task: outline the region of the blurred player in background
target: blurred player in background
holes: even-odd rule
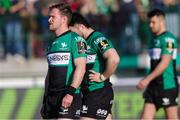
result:
[[[61,118],[70,119],[78,119],[80,116],[81,96],[79,88],[85,72],[86,60],[86,41],[81,37],[75,33],[70,31],[68,27],[68,24],[70,21],[72,13],[70,8],[68,4],[63,3],[53,5],[49,9],[49,29],[55,33],[56,37],[49,45],[47,49],[48,72],[46,79],[45,86],[45,90],[42,111],[41,109],[41,114],[44,119],[63,119]]]
[[[114,93],[113,92],[112,85],[110,82],[110,77],[115,71],[118,65],[119,61],[119,56],[115,49],[113,47],[111,43],[103,34],[92,29],[88,22],[83,16],[78,13],[73,13],[71,22],[70,23],[70,29],[75,32],[77,33],[85,39],[86,39],[87,45],[87,55],[86,71],[85,76],[82,83],[82,89],[83,97],[82,101],[81,118],[82,119],[88,120],[93,119],[108,119],[108,120],[112,119],[111,112],[111,108],[112,106]]]
[[[175,37],[169,32],[166,29],[165,13],[162,11],[158,9],[154,9],[148,13],[148,18],[149,16],[150,21],[149,25],[153,34],[154,34],[154,38],[152,39],[149,52],[151,60],[151,69],[150,74],[140,81],[137,85],[137,89],[142,89],[146,88],[145,92],[144,93],[144,100],[145,98],[144,109],[142,115],[142,119],[153,119],[157,110],[162,107],[165,111],[167,119],[178,119],[178,92],[179,87],[177,78],[176,73],[176,68],[177,46],[177,41]]]

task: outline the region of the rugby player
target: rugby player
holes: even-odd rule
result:
[[[151,60],[151,70],[149,75],[148,75],[137,84],[137,89],[142,89],[146,88],[143,95],[145,100],[143,112],[141,118],[144,119],[153,119],[157,110],[160,108],[164,108],[166,115],[167,119],[178,119],[178,94],[179,90],[178,89],[179,87],[177,78],[176,73],[176,68],[177,46],[177,41],[173,34],[167,31],[166,26],[165,14],[162,10],[156,9],[154,9],[148,13],[148,16],[150,20],[149,26],[154,36],[151,42],[149,52]]]
[[[87,20],[81,15],[78,13],[73,13],[71,22],[70,23],[70,29],[75,32],[77,33],[85,39],[86,39],[87,45],[87,56],[86,71],[85,76],[82,83],[82,91],[83,95],[81,113],[81,119],[89,120],[94,119],[108,119],[108,120],[112,119],[111,110],[113,99],[114,94],[113,92],[112,85],[110,82],[110,77],[115,71],[119,63],[120,58],[119,57],[118,53],[116,51],[113,47],[111,43],[103,34],[99,32],[94,30],[89,24]]]
[[[45,90],[43,104],[41,111],[42,119],[78,119],[80,116],[81,96],[79,88],[85,72],[86,62],[86,41],[76,33],[69,30],[68,25],[71,19],[72,13],[71,9],[68,4],[64,3],[61,3],[53,5],[49,8],[49,29],[55,33],[56,37],[53,41],[51,41],[47,49],[48,72],[45,82]]]

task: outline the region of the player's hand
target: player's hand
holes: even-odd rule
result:
[[[68,94],[66,94],[63,99],[62,101],[62,105],[65,109],[66,108],[70,107],[73,100],[73,96]]]
[[[141,80],[137,85],[136,88],[142,90],[146,88],[149,83],[149,81],[145,79]]]
[[[92,73],[88,75],[90,76],[89,77],[90,81],[98,82],[102,82],[100,79],[100,73],[98,73],[92,70],[90,70],[88,71]]]

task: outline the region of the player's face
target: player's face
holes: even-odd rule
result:
[[[151,19],[150,17],[150,21],[149,25],[151,29],[151,30],[154,34],[158,34],[161,29],[161,24],[160,26],[161,22],[161,19],[159,17],[155,16],[154,15]]]
[[[60,28],[63,23],[63,20],[65,16],[61,15],[60,11],[56,8],[53,8],[49,13],[49,20],[48,18],[49,25],[49,29],[53,31],[55,31],[59,28]]]
[[[79,24],[75,24],[75,25],[70,27],[70,30],[77,33],[78,35],[83,36],[83,34],[81,30],[81,26]]]

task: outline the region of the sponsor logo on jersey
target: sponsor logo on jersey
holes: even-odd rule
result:
[[[102,109],[98,109],[96,113],[97,117],[98,116],[106,117],[107,113],[108,113],[107,110]]]
[[[173,52],[174,44],[175,40],[173,38],[167,37],[165,39],[166,44],[166,48],[169,53]]]
[[[170,103],[170,102],[169,98],[162,98],[163,103],[161,104],[165,105],[169,105]]]
[[[52,54],[48,54],[47,59],[49,64],[52,65],[65,65],[69,64],[70,57],[70,53],[50,53]]]
[[[101,37],[97,39],[93,42],[97,45],[98,45],[98,46],[101,51],[105,49],[110,46],[107,39],[105,37]]]
[[[160,59],[161,55],[161,49],[159,48],[152,48],[154,49],[149,49],[149,54],[151,59],[155,60]]]
[[[169,53],[173,52],[174,44],[175,43],[168,41],[170,42],[166,42],[166,48]]]
[[[156,60],[160,59],[161,55],[161,49],[159,48],[151,48],[153,49],[149,49],[149,55],[151,59]],[[177,49],[172,49],[173,51],[172,58],[175,59],[177,58]]]
[[[101,37],[99,38],[98,38],[94,41],[97,46],[101,41],[106,40],[106,38],[105,37]]]
[[[81,54],[87,53],[86,52],[87,48],[86,44],[82,41],[78,41],[80,42],[77,42],[78,49],[78,53]]]
[[[107,49],[105,48],[109,47],[109,44],[107,40],[103,40],[99,42],[98,45],[101,51]]]
[[[87,55],[86,63],[91,63],[95,62],[96,56],[96,54],[92,55]]]

